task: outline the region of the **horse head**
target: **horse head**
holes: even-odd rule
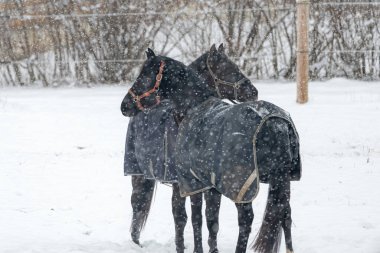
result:
[[[196,60],[190,65],[201,77],[205,79],[211,90],[215,91],[219,98],[236,100],[241,102],[250,101],[256,101],[258,97],[258,91],[247,77],[242,73],[237,65],[225,54],[225,50],[223,44],[220,44],[217,50],[214,43],[209,51],[205,53]]]
[[[122,101],[121,110],[124,116],[132,117],[141,111],[147,111],[157,105],[164,99],[172,100],[176,106],[176,113],[183,114],[191,107],[205,100],[212,95],[212,93],[202,79],[197,75],[195,71],[180,62],[165,56],[156,56],[152,50],[148,49],[146,53],[147,57],[137,78]]]

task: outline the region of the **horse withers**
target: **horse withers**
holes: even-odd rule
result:
[[[287,252],[293,252],[291,234],[290,180],[299,180],[301,175],[301,163],[299,153],[299,143],[297,133],[289,114],[277,106],[265,101],[249,102],[238,105],[229,105],[214,97],[213,93],[204,85],[195,72],[181,63],[167,57],[159,56],[153,56],[146,61],[138,78],[131,89],[136,94],[146,94],[156,87],[156,83],[138,81],[142,80],[154,80],[158,74],[161,81],[155,93],[162,98],[172,101],[175,108],[175,112],[183,116],[177,140],[176,157],[181,194],[185,196],[212,189],[235,201],[238,210],[239,236],[235,252],[245,252],[253,218],[252,203],[259,189],[260,175],[270,184],[267,205],[262,225],[253,247],[259,252],[277,252],[279,248],[281,231],[284,230]],[[132,99],[127,99],[126,103],[133,103]]]

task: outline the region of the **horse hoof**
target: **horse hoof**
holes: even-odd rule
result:
[[[210,253],[219,253],[218,249],[213,249],[208,252]]]
[[[176,249],[176,253],[184,253],[186,248],[183,244],[182,246],[178,247],[177,245]]]
[[[142,246],[139,241],[138,239],[132,239],[133,242],[141,248],[142,248]]]

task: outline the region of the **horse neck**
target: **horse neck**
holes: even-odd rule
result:
[[[197,74],[197,75],[201,75],[205,74],[206,71],[207,73],[207,67],[206,63],[208,55],[208,52],[206,52],[195,60],[189,65],[189,68],[193,69]]]
[[[168,98],[172,100],[175,104],[179,113],[185,115],[187,114],[187,111],[199,105],[214,94],[207,88],[207,85],[204,80],[200,78],[194,70],[189,67],[183,66],[185,74],[182,78],[175,79],[171,78],[167,89],[168,93]],[[172,80],[179,80],[175,82]]]
[[[212,88],[214,84],[213,79],[209,72],[207,65],[207,61],[209,52],[206,52],[190,64],[189,67],[190,68],[196,73],[198,77],[204,81],[203,83],[207,89],[208,89],[212,92],[213,96],[217,96],[216,89]]]

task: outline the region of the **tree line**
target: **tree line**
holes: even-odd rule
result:
[[[296,0],[247,0],[231,1],[227,0],[213,1],[167,0],[163,2],[158,0],[107,0],[94,1],[90,0],[65,1],[43,0],[9,0],[0,5],[0,86],[12,86],[40,84],[44,86],[54,86],[68,83],[81,84],[97,83],[108,84],[126,83],[135,78],[144,60],[144,52],[147,47],[151,47],[158,53],[170,56],[182,61],[189,63],[208,49],[214,43],[224,43],[228,54],[248,76],[256,80],[295,80],[296,72]],[[311,1],[310,10],[309,36],[310,78],[314,80],[324,80],[336,77],[365,80],[380,80],[380,5],[336,0],[335,4],[330,1]]]

